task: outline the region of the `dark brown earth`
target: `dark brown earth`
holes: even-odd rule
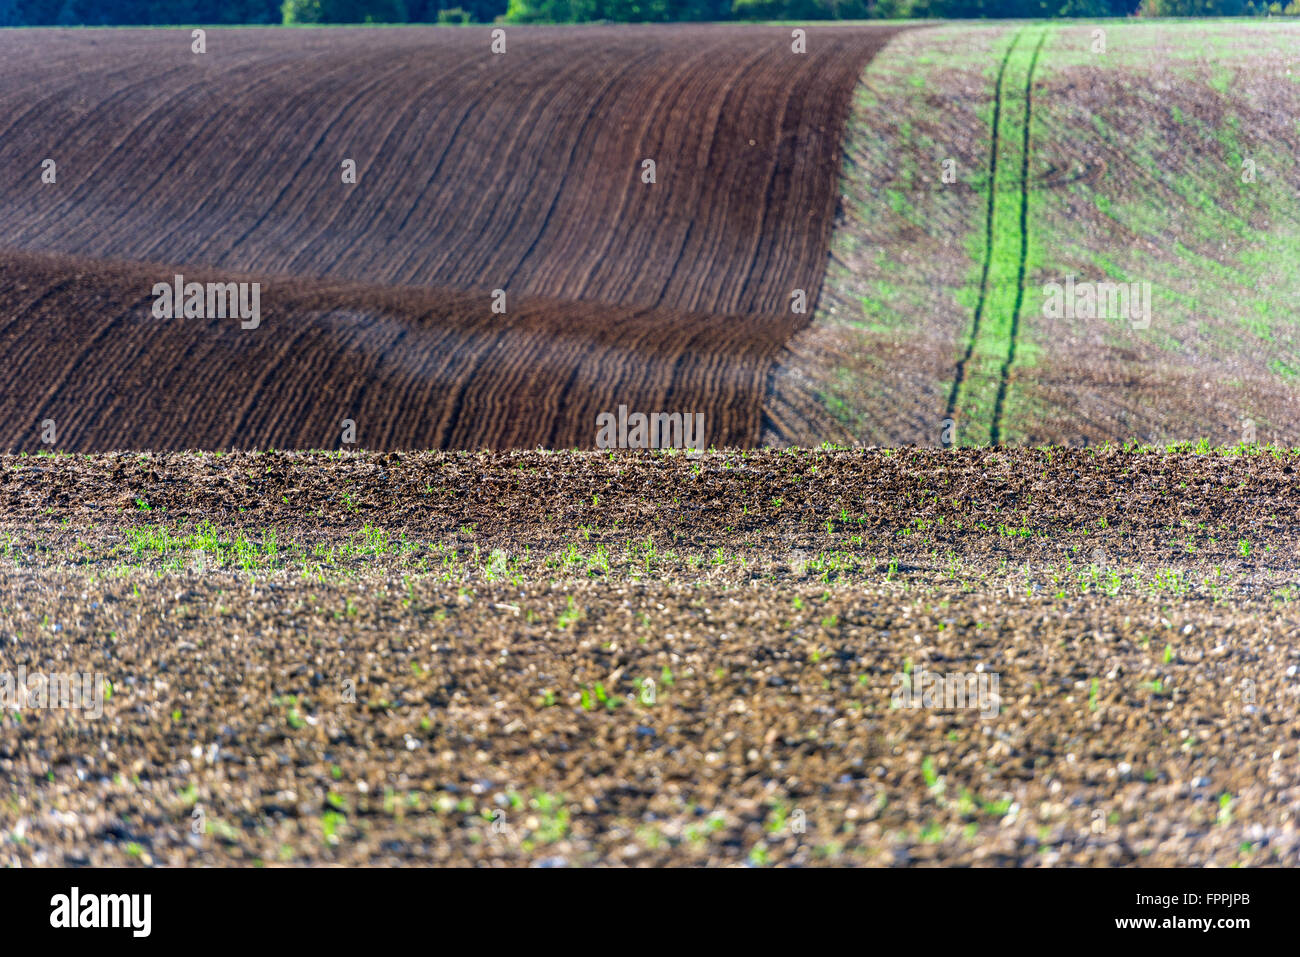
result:
[[[705,445],[744,445],[759,433],[763,396],[774,355],[797,326],[800,316],[730,316],[525,297],[511,301],[509,315],[493,314],[490,294],[243,275],[185,268],[186,282],[261,281],[259,327],[245,331],[237,318],[159,320],[150,315],[152,288],[163,268],[21,253],[0,254],[0,303],[10,303],[11,322],[0,321],[0,352],[7,360],[0,373],[0,446],[29,451],[56,449],[329,448],[341,445],[344,419],[355,423],[355,445],[362,448],[593,447],[598,414],[628,405],[631,411],[703,414]],[[46,444],[45,422],[53,423],[55,442]]]
[[[506,53],[493,55],[489,29],[210,30],[206,54],[194,54],[189,30],[13,31],[0,35],[0,168],[17,170],[0,187],[0,448],[36,450],[44,420],[56,422],[58,450],[338,447],[344,417],[357,422],[359,446],[373,448],[594,447],[596,411],[704,412],[709,445],[756,445],[771,358],[816,307],[835,210],[841,135],[860,68],[897,32],[897,27],[810,27],[805,54],[792,52],[790,28],[692,24],[642,27],[508,28]],[[153,286],[178,274],[190,281],[261,281],[269,322],[247,331],[233,320],[152,319]],[[343,160],[356,161],[357,183],[342,183]],[[43,160],[56,161],[56,183],[42,182]],[[806,311],[792,312],[794,290],[805,292]],[[506,294],[504,315],[491,309],[497,289]],[[641,179],[647,158],[655,162],[654,183]]]
[[[0,727],[0,859],[5,864],[355,863],[654,864],[1295,864],[1300,850],[1294,810],[1300,789],[1296,453],[1170,454],[1092,450],[708,453],[699,458],[628,453],[103,455],[0,457],[0,668],[100,673],[113,689],[98,720],[77,709],[5,711]],[[995,710],[890,707],[896,674],[921,670],[999,678]]]

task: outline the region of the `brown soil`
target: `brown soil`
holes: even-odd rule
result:
[[[508,28],[506,54],[492,54],[488,29],[211,30],[205,55],[191,53],[188,30],[28,31],[0,34],[0,166],[33,171],[0,182],[0,325],[4,326],[0,448],[34,448],[44,418],[61,423],[59,449],[337,446],[341,418],[352,417],[369,448],[594,446],[594,411],[704,411],[709,443],[753,445],[759,438],[762,391],[773,351],[812,315],[835,211],[841,133],[860,69],[898,29],[872,26],[811,28],[806,54],[793,54],[789,28],[687,25],[654,27]],[[262,280],[276,321],[248,332],[179,319],[173,329],[148,318],[152,286],[178,273],[193,281]],[[507,292],[507,315],[492,314],[490,291]],[[806,290],[808,312],[791,314],[791,293]],[[45,156],[57,162],[57,183],[40,181]],[[341,163],[356,160],[357,184],[341,183]],[[656,162],[656,182],[642,183],[642,160]]]
[[[597,416],[625,404],[632,410],[703,413],[706,445],[748,445],[758,433],[762,398],[773,356],[797,326],[798,316],[731,316],[520,297],[505,315],[493,314],[489,293],[374,286],[184,269],[186,281],[261,281],[261,326],[242,330],[239,319],[156,319],[148,292],[167,268],[11,252],[0,258],[0,301],[11,305],[0,323],[0,391],[4,407],[0,447],[34,451],[51,449],[339,448],[343,420],[352,419],[360,448],[594,447]],[[44,444],[41,422],[54,422],[56,442]]]
[[[1295,455],[1202,456],[1020,450],[1015,452],[713,453],[699,457],[580,453],[112,455],[0,458],[2,669],[101,673],[114,690],[98,720],[77,709],[6,711],[0,723],[0,858],[5,864],[358,863],[652,864],[733,863],[1263,864],[1296,861],[1297,668]],[[999,676],[998,713],[890,706],[896,674],[918,670]]]

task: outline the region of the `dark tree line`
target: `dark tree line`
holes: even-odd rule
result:
[[[0,26],[24,25],[35,26],[65,25],[274,24],[285,22],[359,23],[363,22],[418,23],[457,22],[490,22],[506,14],[507,0],[323,0],[149,0],[0,0]]]
[[[1268,0],[0,0],[0,26],[334,23],[482,23],[498,21],[524,23],[608,21],[629,22],[710,21],[758,19],[789,20],[897,18],[1025,18],[1127,16],[1136,13],[1166,16],[1297,12],[1300,0],[1278,3]]]

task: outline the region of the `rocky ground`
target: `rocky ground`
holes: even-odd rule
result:
[[[13,675],[89,675],[87,701],[6,701],[0,719],[0,864],[248,864],[1251,865],[1298,863],[1300,779],[1296,454],[1092,449],[1025,450],[642,453],[317,453],[0,456],[0,671]],[[971,700],[942,700],[946,676],[961,677]],[[902,699],[901,688],[940,689],[939,701]]]

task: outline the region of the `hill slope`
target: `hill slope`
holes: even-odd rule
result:
[[[1300,285],[1300,24],[1218,21],[950,26],[903,35],[867,68],[850,123],[842,182],[846,220],[837,230],[816,319],[785,352],[767,408],[770,440],[880,444],[1083,444],[1115,440],[1300,443],[1296,400],[1300,355],[1293,335]],[[1049,289],[1067,284],[1137,283],[1150,299],[1146,316],[1049,314]]]
[[[593,445],[597,410],[704,411],[710,444],[754,444],[770,352],[809,317],[791,313],[792,291],[819,289],[835,207],[838,154],[851,91],[865,63],[897,30],[883,27],[813,28],[805,53],[793,53],[789,28],[690,27],[509,29],[505,54],[492,54],[488,29],[213,30],[205,54],[193,54],[187,30],[0,32],[0,168],[21,171],[0,181],[0,259],[8,289],[2,309],[4,447],[39,447],[39,421],[55,418],[67,449],[333,445],[344,409],[363,409],[358,441],[371,447]],[[209,281],[264,280],[276,319],[256,330],[217,334],[183,319],[166,329],[146,319],[152,284],[201,272]],[[506,292],[506,313],[492,312],[490,292]],[[55,160],[56,182],[42,182],[43,160]],[[343,183],[343,163],[355,160],[357,183]],[[655,162],[654,183],[642,181],[647,158]],[[305,280],[347,280],[320,288]]]

